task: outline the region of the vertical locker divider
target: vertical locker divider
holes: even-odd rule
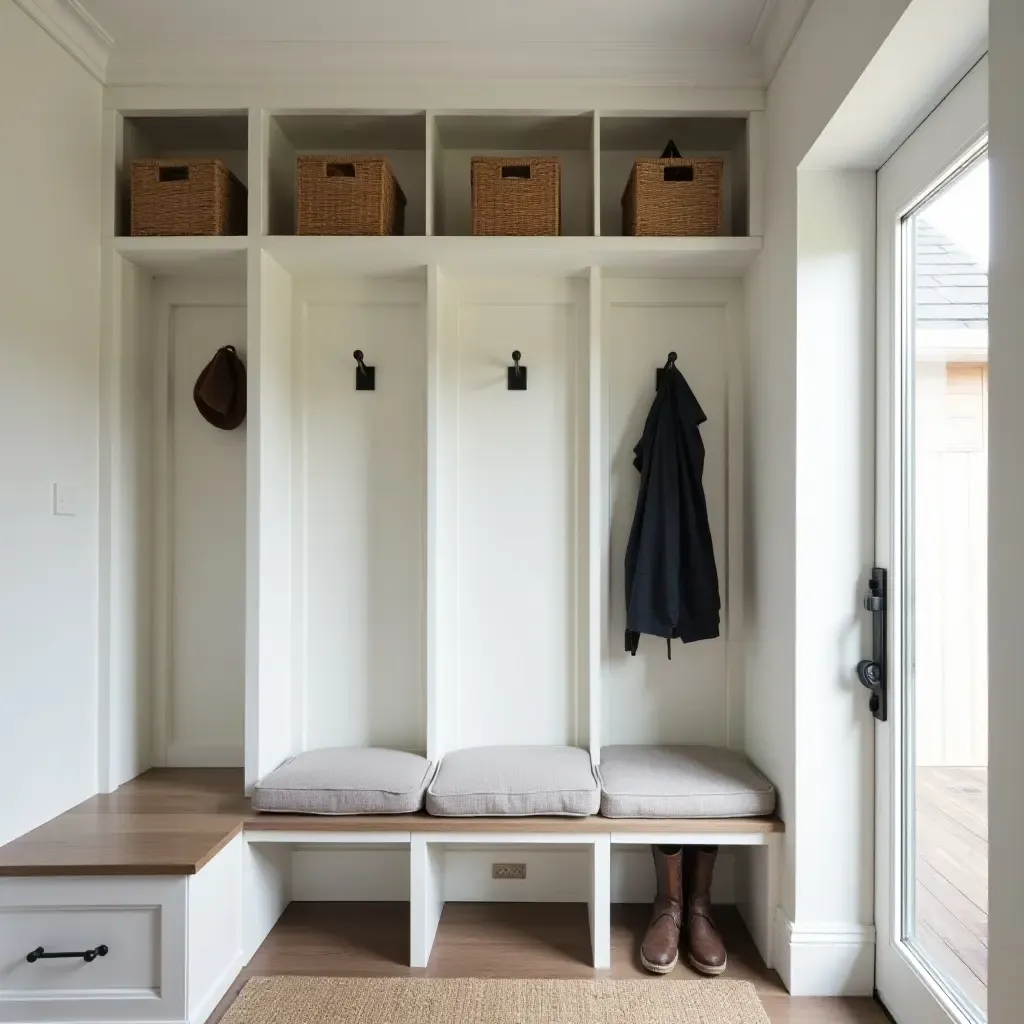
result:
[[[748,227],[747,234],[753,237],[761,237],[764,233],[764,211],[763,207],[764,193],[766,146],[766,125],[764,110],[750,111],[747,121],[748,193]]]
[[[586,658],[589,698],[589,744],[592,762],[599,764],[602,738],[602,683],[605,641],[603,624],[605,620],[605,568],[608,525],[604,432],[604,399],[602,353],[602,272],[600,267],[590,267],[589,272],[589,305],[587,379],[587,545],[584,554],[586,561]]]
[[[446,672],[445,655],[446,649],[441,637],[443,595],[445,580],[443,543],[446,535],[443,523],[445,511],[441,486],[442,426],[440,419],[444,399],[441,393],[441,353],[444,312],[442,271],[436,263],[427,266],[427,321],[426,459],[426,538],[425,647],[427,730],[427,758],[436,764],[445,753],[447,733],[443,716],[447,705],[444,696]],[[428,120],[428,135],[433,124]],[[431,175],[428,167],[428,188]]]

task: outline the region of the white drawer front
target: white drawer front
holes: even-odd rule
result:
[[[4,880],[0,887],[0,1022],[180,1020],[184,1018],[186,879],[93,879],[37,878]],[[27,960],[27,954],[41,946],[45,952],[81,952],[104,945],[108,952],[88,962],[81,958]]]
[[[85,907],[72,908],[28,907],[0,913],[0,991],[6,997],[47,994],[86,994],[101,990],[111,990],[151,997],[160,995],[160,907],[134,907],[113,908]],[[91,950],[103,943],[108,952],[87,963],[83,958],[27,961],[26,954],[40,946],[48,953]]]

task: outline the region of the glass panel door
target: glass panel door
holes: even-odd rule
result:
[[[987,758],[988,168],[986,151],[987,67],[984,61],[965,78],[878,173],[878,365],[876,565],[888,570],[888,716],[876,733],[876,985],[881,999],[899,1024],[983,1024],[987,1015]]]
[[[977,1020],[985,1020],[987,997],[987,622],[988,160],[978,154],[903,218],[905,407],[903,624],[904,632],[904,875],[903,938],[937,981]]]

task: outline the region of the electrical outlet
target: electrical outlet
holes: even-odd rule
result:
[[[492,879],[524,880],[526,876],[526,863],[492,863]]]

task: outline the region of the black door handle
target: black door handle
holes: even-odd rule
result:
[[[87,964],[93,961],[99,956],[106,956],[110,950],[105,944],[101,944],[93,949],[75,952],[47,952],[41,946],[28,953],[26,957],[27,962],[32,963],[42,959],[82,958]]]
[[[873,658],[861,660],[857,666],[857,674],[861,684],[871,692],[869,707],[874,717],[880,721],[887,721],[887,683],[888,675],[887,652],[887,570],[875,566],[869,579],[869,590],[864,599],[864,608],[872,613],[873,627]]]

